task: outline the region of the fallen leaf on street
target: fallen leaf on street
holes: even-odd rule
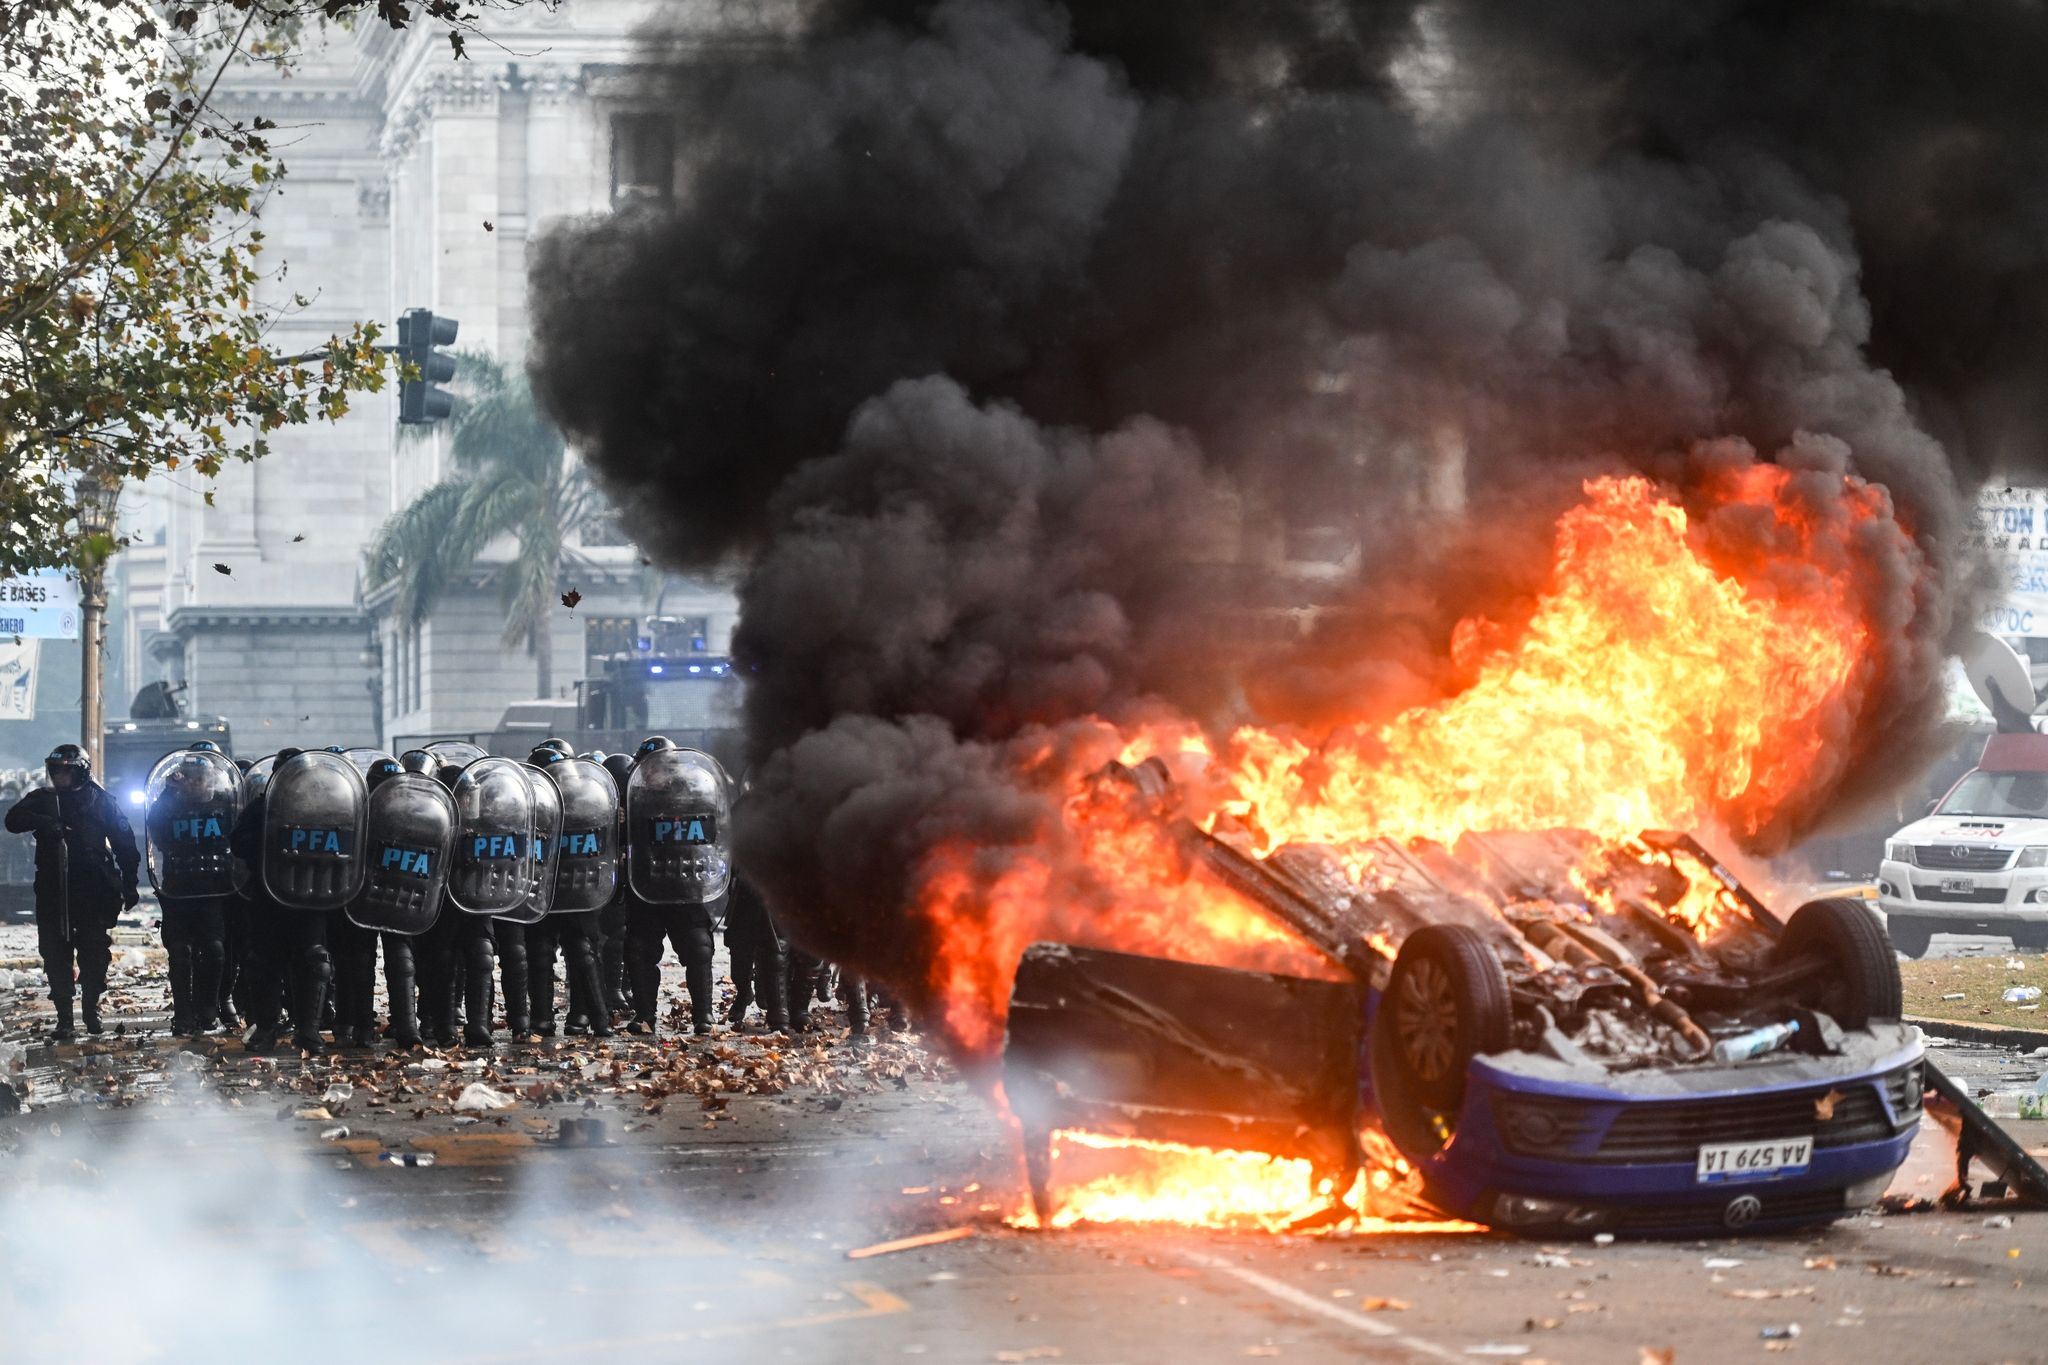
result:
[[[1638,1365],[1674,1365],[1676,1358],[1675,1347],[1640,1347]]]
[[[1726,1291],[1728,1297],[1736,1299],[1758,1301],[1798,1297],[1814,1293],[1814,1286],[1809,1285],[1780,1289],[1743,1289]]]
[[[1817,1255],[1806,1258],[1804,1262],[1804,1268],[1810,1270],[1826,1270],[1831,1271],[1837,1269],[1837,1261],[1832,1255]]]
[[[1524,1331],[1554,1330],[1562,1325],[1562,1319],[1552,1317],[1532,1318],[1525,1320]]]
[[[1055,1346],[1044,1346],[1015,1350],[997,1351],[994,1356],[995,1361],[1011,1365],[1032,1360],[1058,1358],[1063,1355],[1063,1349]]]
[[[1360,1300],[1358,1306],[1362,1310],[1368,1312],[1389,1312],[1406,1311],[1410,1306],[1407,1301],[1396,1298],[1371,1296]]]

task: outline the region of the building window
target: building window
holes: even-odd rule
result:
[[[408,710],[417,711],[422,705],[422,633],[420,627],[409,625],[405,629],[406,645],[405,651],[407,663],[406,686]]]
[[[705,616],[657,616],[649,618],[649,628],[654,652],[667,655],[705,652],[709,646],[709,618]]]
[[[611,119],[612,167],[612,203],[615,209],[635,203],[668,202],[673,196],[675,169],[675,124],[671,116],[660,114],[620,114]]]
[[[594,617],[585,619],[585,678],[605,677],[607,673],[599,661],[618,654],[630,654],[636,648],[637,624],[633,617]]]

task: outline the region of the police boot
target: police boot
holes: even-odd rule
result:
[[[870,1014],[868,993],[865,980],[852,974],[842,973],[842,986],[845,996],[846,1013],[851,1036],[862,1037],[866,1035]]]
[[[492,1046],[491,1015],[493,984],[491,972],[472,969],[467,975],[465,986],[465,1019],[462,1029],[462,1040],[467,1045],[477,1047]]]
[[[357,977],[350,980],[347,998],[341,1002],[343,1021],[335,1036],[337,1045],[354,1048],[370,1048],[375,1044],[375,1025],[374,994],[374,958]]]
[[[191,1024],[193,1035],[209,1033],[218,1026],[220,980],[224,962],[224,955],[218,944],[201,944],[193,950],[193,976]]]
[[[291,1012],[294,1029],[292,1040],[294,1047],[303,1053],[317,1055],[327,1048],[318,1031],[330,994],[326,980],[310,972],[295,973],[292,988],[293,999]]]
[[[103,1032],[103,1022],[98,1008],[99,1000],[99,993],[95,991],[83,994],[81,1001],[83,1019],[87,1033],[96,1036]]]
[[[405,990],[396,989],[396,983],[386,983],[391,986],[389,1040],[392,1045],[402,1048],[420,1047],[422,1041],[410,979],[404,979]]]
[[[421,1046],[422,1040],[418,1018],[415,991],[415,973],[408,953],[400,970],[393,970],[387,965],[386,984],[389,997],[390,1021],[387,1040],[393,1045],[404,1049]],[[387,948],[387,964],[392,959]]]
[[[169,1033],[175,1037],[190,1037],[195,1031],[192,1012],[194,991],[193,974],[193,950],[183,942],[166,943],[172,1001],[172,1014],[169,1026]]]
[[[66,1042],[74,1040],[76,1036],[73,1018],[73,1002],[70,996],[53,1000],[56,1012],[56,1023],[53,1037],[55,1041]]]
[[[790,1028],[790,1015],[787,986],[787,975],[779,963],[776,968],[763,973],[762,990],[762,1003],[768,1029],[772,1032],[784,1032]]]
[[[544,1039],[554,1037],[557,1030],[554,1004],[555,988],[552,955],[543,961],[535,961],[529,949],[528,1008],[527,1021],[532,1033]]]

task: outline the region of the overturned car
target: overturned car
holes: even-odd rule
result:
[[[1898,962],[1879,922],[1860,901],[1816,899],[1781,919],[1687,834],[1651,832],[1616,845],[1573,830],[1468,834],[1453,846],[1373,840],[1345,846],[1289,845],[1260,858],[1189,823],[1174,828],[1192,873],[1222,882],[1292,929],[1329,963],[1323,978],[1262,973],[1060,943],[1036,943],[1023,954],[1012,991],[1003,1073],[1041,1220],[1055,1208],[1054,1136],[1078,1132],[1306,1159],[1329,1191],[1354,1190],[1360,1168],[1389,1154],[1430,1206],[1458,1217],[1537,1235],[1676,1234],[1817,1224],[1874,1203],[1904,1160],[1921,1116],[1925,1064],[1917,1032],[1902,1023]],[[1108,774],[1141,793],[1171,784],[1157,761]]]

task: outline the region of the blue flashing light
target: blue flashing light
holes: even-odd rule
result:
[[[664,672],[664,666],[658,663],[649,665],[650,674],[659,675]]]

